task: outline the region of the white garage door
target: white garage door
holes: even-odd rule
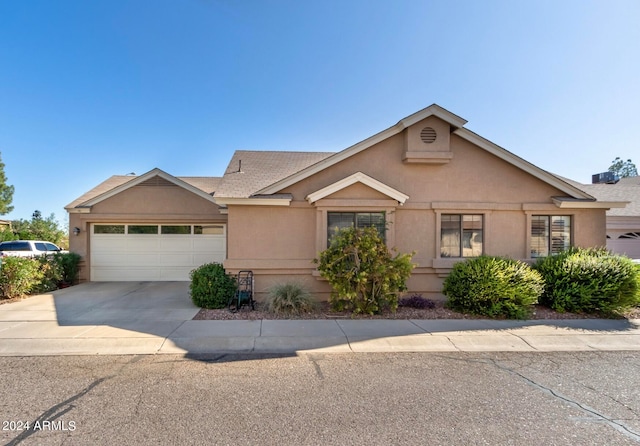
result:
[[[626,233],[615,239],[607,239],[607,248],[616,253],[623,254],[634,259],[640,259],[640,232],[633,232],[629,233]]]
[[[222,224],[170,224],[91,224],[91,281],[188,281],[190,271],[203,264],[213,262],[222,262],[226,255],[226,226]]]

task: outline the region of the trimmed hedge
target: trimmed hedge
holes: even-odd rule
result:
[[[564,252],[539,260],[533,267],[543,275],[547,287],[539,302],[558,312],[574,312],[614,314],[640,304],[640,270],[629,258],[614,254],[603,248],[572,248]]]
[[[231,297],[233,297],[236,289],[236,282],[234,278],[226,274],[223,266],[219,263],[210,263],[201,266],[191,271],[190,276],[191,280],[190,287],[190,293],[192,301],[196,306],[213,309],[226,307]]]
[[[450,274],[445,280],[443,292],[448,298],[446,305],[453,310],[468,313],[492,317],[503,317],[517,319],[523,319],[529,316],[533,305],[537,302],[544,289],[544,283],[541,275],[524,262],[498,257],[482,256],[457,263]]]

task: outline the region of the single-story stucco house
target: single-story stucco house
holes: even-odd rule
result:
[[[602,201],[566,181],[539,168],[465,128],[465,120],[435,104],[354,145],[336,153],[259,151],[236,151],[222,177],[175,177],[156,168],[140,176],[113,176],[69,204],[70,250],[82,256],[80,281],[188,280],[190,270],[206,262],[222,261],[227,271],[253,270],[258,296],[275,283],[296,279],[321,297],[328,296],[329,286],[318,273],[312,261],[326,246],[336,227],[374,225],[383,233],[388,246],[402,252],[415,252],[416,267],[408,283],[411,292],[440,294],[443,279],[458,260],[483,254],[530,260],[573,246],[605,246],[607,209],[625,206],[617,201]]]

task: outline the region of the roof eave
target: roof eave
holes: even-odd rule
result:
[[[242,205],[265,206],[289,206],[292,200],[292,197],[279,197],[275,198],[271,197],[214,197],[215,203],[220,206],[227,207],[230,205]]]
[[[567,209],[602,209],[623,208],[631,202],[606,201],[602,201],[582,199],[575,199],[564,197],[552,197],[553,202],[558,208]]]

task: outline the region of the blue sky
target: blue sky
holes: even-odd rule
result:
[[[619,0],[486,1],[426,0],[419,1],[333,0],[312,1],[154,0],[0,1],[0,152],[9,184],[15,185],[14,211],[3,219],[30,218],[35,209],[66,223],[65,205],[113,174],[145,173],[157,167],[177,176],[221,176],[234,150],[339,151],[386,128],[434,102],[469,121],[466,127],[544,169],[587,183],[593,174],[607,169],[616,155],[640,164],[638,134],[640,105],[640,2]]]

